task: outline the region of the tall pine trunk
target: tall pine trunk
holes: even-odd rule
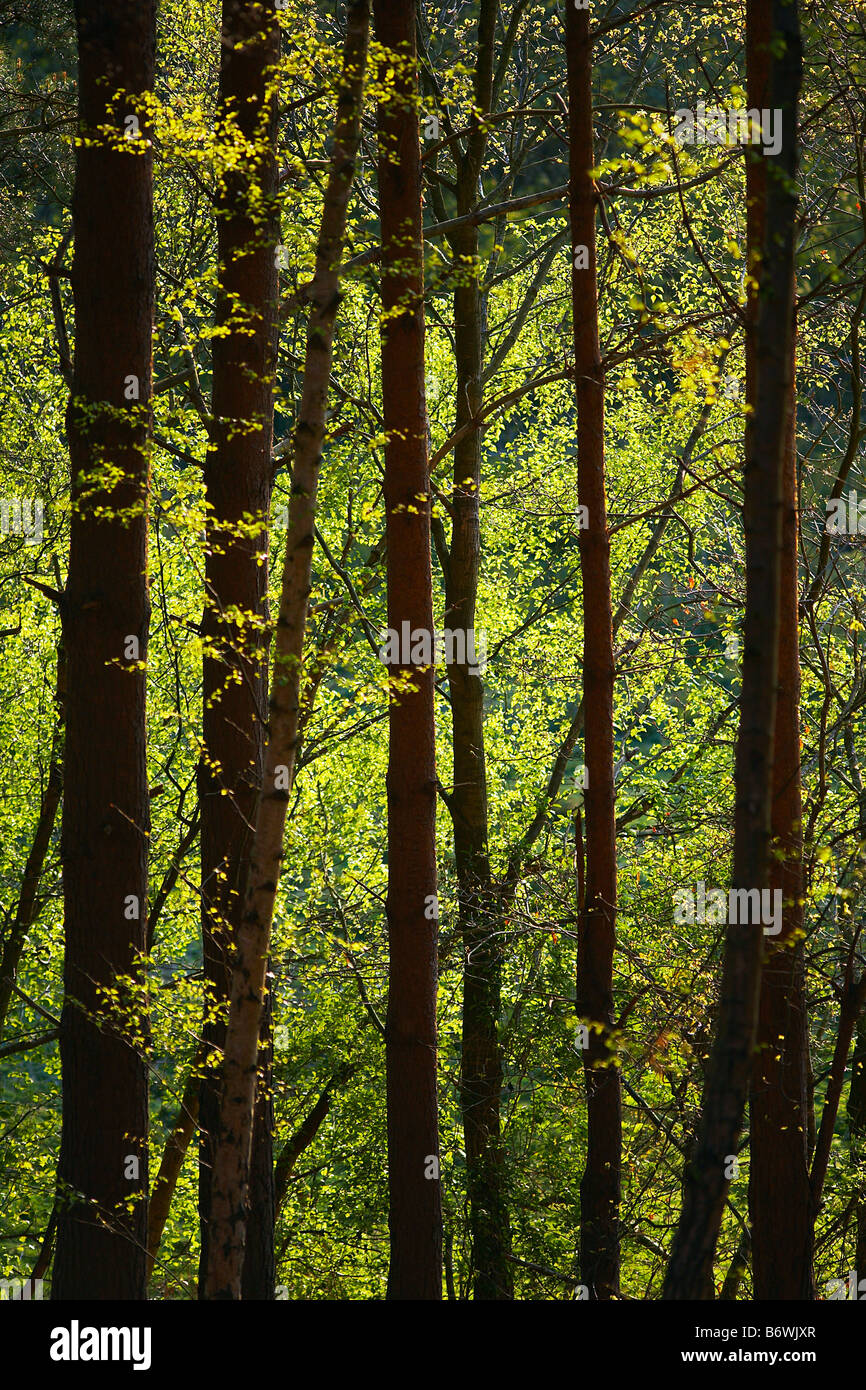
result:
[[[778,691],[774,744],[772,826],[774,852],[769,877],[771,891],[782,891],[782,928],[778,937],[768,938],[762,973],[756,1048],[751,1079],[749,1196],[754,1299],[802,1301],[813,1297],[813,1234],[809,1195],[808,1108],[808,1020],[806,1011],[803,924],[803,851],[799,721],[800,685],[797,552],[798,524],[795,406],[793,401],[785,456],[783,482],[784,508],[781,577]]]
[[[453,824],[459,919],[464,956],[461,1097],[465,1147],[474,1298],[507,1300],[513,1296],[511,1241],[500,1118],[502,1061],[499,1037],[502,949],[502,901],[492,881],[488,845],[488,808],[484,730],[484,682],[471,656],[448,663],[452,715],[453,789],[449,802]],[[468,634],[475,632],[480,561],[481,430],[472,427],[453,449],[452,528],[446,588],[445,627]],[[482,410],[484,349],[482,295],[477,276],[478,227],[466,226],[453,234],[450,245],[459,268],[454,297],[456,434]],[[477,113],[487,112],[491,102],[495,29],[498,10],[497,0],[481,0],[473,100]],[[457,216],[470,214],[476,199],[487,134],[480,120],[473,124],[457,182]]]
[[[772,853],[773,760],[779,662],[783,521],[783,486],[792,401],[794,258],[797,203],[797,114],[802,66],[797,0],[773,0],[771,56],[767,106],[782,112],[781,152],[766,159],[765,216],[755,346],[755,409],[747,435],[744,486],[744,516],[746,555],[746,601],[743,672],[735,769],[736,810],[732,886],[736,891],[768,888]],[[728,924],[718,1022],[706,1080],[697,1145],[686,1175],[682,1208],[662,1295],[668,1299],[700,1299],[712,1296],[713,1261],[729,1184],[730,1158],[736,1155],[753,1063],[765,937],[761,923]]]
[[[60,1194],[52,1299],[145,1299],[146,1289],[148,1099],[145,984],[141,969],[146,942],[149,805],[146,757],[146,663],[149,616],[147,548],[153,297],[152,153],[141,94],[153,91],[156,5],[150,0],[127,6],[76,0],[80,134],[88,141],[77,145],[73,221],[75,244],[72,279],[75,308],[75,359],[67,422],[71,462],[70,560],[62,609],[67,671],[62,847],[65,926],[64,998],[60,1044],[63,1080],[63,1120],[58,1175]]]
[[[263,627],[266,615],[268,514],[270,497],[277,278],[275,66],[279,56],[279,28],[272,0],[222,0],[219,114],[225,135],[243,137],[248,149],[225,175],[217,206],[218,278],[212,388],[213,429],[204,472],[208,510],[203,630],[203,754],[200,767],[202,914],[203,957],[208,996],[204,1035],[212,1063],[202,1080],[200,1102],[199,1205],[201,1233],[200,1292],[203,1296],[208,1261],[212,1163],[219,1116],[219,1060],[224,1046],[231,981],[231,951],[242,913],[256,795],[262,776],[267,678]],[[274,1189],[273,1184],[270,1009],[264,1011],[249,1201],[247,1258],[244,1265],[244,1299],[274,1298]]]
[[[577,1013],[589,1032],[583,1058],[587,1104],[587,1155],[581,1186],[580,1270],[592,1300],[608,1300],[619,1287],[620,1246],[619,1219],[622,1132],[620,1076],[610,1035],[614,1021],[613,990],[617,880],[614,769],[613,693],[615,670],[612,632],[610,546],[606,514],[604,439],[604,380],[599,347],[595,224],[596,192],[590,172],[594,164],[592,93],[592,52],[589,11],[566,7],[570,156],[570,217],[573,260],[572,293],[577,411],[578,503],[587,508],[588,525],[580,531],[580,559],[583,593],[584,635],[583,687],[586,782],[585,799],[585,889],[578,936]]]
[[[413,634],[427,634],[417,655],[403,652],[388,672],[396,687],[389,695],[389,759],[387,776],[389,988],[386,1035],[390,1258],[387,1298],[440,1300],[442,1277],[441,1218],[437,1100],[437,1037],[436,1026],[438,919],[435,835],[436,801],[432,586],[430,555],[430,494],[424,371],[424,277],[421,220],[421,168],[417,106],[416,5],[376,0],[374,8],[377,42],[396,56],[393,77],[378,109],[379,157],[378,172],[382,257],[382,385],[385,432],[385,500],[389,629],[402,636],[404,623]]]
[[[799,713],[800,691],[798,596],[798,515],[795,350],[796,333],[792,336],[791,391],[782,480],[783,503],[777,708],[774,741],[771,824],[774,848],[769,880],[771,891],[782,891],[783,909],[780,935],[768,939],[761,980],[756,1052],[751,1079],[749,1196],[754,1298],[762,1300],[804,1300],[813,1294],[807,1107],[807,1027],[803,939],[803,853]],[[769,45],[772,29],[771,0],[748,0],[746,30],[748,108],[768,107]],[[767,173],[762,159],[746,157],[748,260],[751,276],[760,280]],[[758,300],[753,287],[747,308],[747,405],[756,404],[755,334]]]

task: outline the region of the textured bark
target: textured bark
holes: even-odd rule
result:
[[[584,623],[583,697],[586,778],[584,903],[579,922],[576,1013],[589,1027],[589,1044],[583,1051],[587,1107],[587,1155],[581,1186],[580,1270],[592,1300],[608,1300],[619,1287],[622,1119],[620,1076],[611,1042],[617,882],[614,767],[613,695],[615,669],[612,629],[610,546],[606,514],[604,443],[604,380],[599,347],[595,222],[596,193],[589,171],[593,167],[592,58],[589,12],[566,7],[566,33],[569,103],[570,172],[569,200],[572,248],[586,247],[588,266],[571,271],[577,408],[578,502],[587,508],[588,524],[579,534]]]
[[[205,1296],[215,1299],[239,1299],[247,1236],[246,1199],[248,1189],[259,1031],[266,1002],[266,970],[273,913],[283,849],[283,835],[299,735],[301,663],[311,581],[314,517],[325,425],[335,319],[339,297],[339,270],[360,128],[360,107],[368,34],[368,3],[350,3],[330,172],[318,242],[314,278],[307,297],[311,306],[307,331],[304,382],[294,439],[291,501],[270,690],[268,734],[262,790],[257,800],[247,888],[237,942],[225,1051],[218,1140],[214,1156],[211,1202],[211,1236]]]
[[[798,600],[798,514],[795,343],[796,325],[792,339],[791,390],[782,482],[783,503],[777,707],[774,740],[771,827],[775,850],[770,869],[770,888],[783,894],[782,928],[778,937],[768,938],[762,973],[756,1052],[751,1080],[749,1194],[754,1298],[761,1300],[803,1300],[813,1296],[807,1107],[807,1026],[803,940],[803,852],[799,714],[800,684]],[[768,107],[769,43],[772,30],[771,0],[748,0],[746,23],[748,108]],[[766,169],[762,159],[746,157],[748,259],[753,278],[760,280],[760,256],[765,230]],[[751,407],[756,403],[755,333],[759,300],[753,287],[747,308],[746,365],[746,400]]]
[[[240,133],[251,151],[225,177],[217,206],[219,277],[216,308],[218,335],[213,339],[212,435],[204,470],[208,511],[203,630],[203,753],[200,765],[202,920],[203,960],[209,998],[204,1034],[211,1063],[201,1082],[199,1169],[200,1254],[199,1293],[203,1296],[208,1261],[212,1163],[219,1116],[219,1059],[225,1044],[226,1016],[231,986],[231,951],[242,913],[256,794],[262,776],[267,653],[263,637],[267,588],[267,520],[270,500],[275,330],[277,315],[276,110],[272,92],[279,51],[279,28],[273,0],[222,0],[219,118],[229,132]],[[243,1298],[265,1300],[274,1297],[274,1215],[269,1016],[266,1011],[262,1038],[248,1220],[256,1256],[245,1263]]]
[[[386,1024],[386,1054],[390,1259],[387,1298],[440,1300],[442,1281],[441,1218],[437,1100],[436,1022],[438,922],[429,909],[437,894],[435,835],[436,783],[434,736],[434,670],[431,650],[427,662],[397,660],[388,673],[398,686],[389,698],[389,759],[387,776],[389,991]],[[376,0],[374,7],[377,41],[391,52],[395,76],[378,109],[379,157],[378,172],[382,257],[382,395],[386,435],[384,498],[386,513],[388,627],[401,635],[404,625],[433,639],[432,582],[430,563],[430,493],[424,371],[423,264],[421,221],[421,168],[417,106],[416,5]]]
[[[39,814],[30,851],[27,860],[15,912],[0,962],[0,1039],[4,1030],[19,963],[29,931],[37,917],[39,909],[38,888],[53,832],[61,797],[62,781],[63,716],[65,697],[65,651],[61,644],[58,649],[55,699],[57,718],[52,741],[48,776],[41,799]]]
[[[59,1205],[52,1299],[144,1299],[146,1291],[148,1092],[145,1043],[146,1006],[118,977],[138,978],[146,941],[149,804],[146,761],[145,672],[148,633],[147,522],[153,285],[152,153],[140,95],[153,90],[156,6],[149,0],[133,6],[107,6],[97,0],[77,0],[79,123],[89,142],[76,147],[72,284],[75,307],[75,363],[66,423],[70,449],[72,506],[69,569],[62,607],[67,674],[62,853],[66,943],[62,1023],[63,1121],[58,1171]],[[126,115],[138,116],[140,137],[124,139]],[[119,989],[119,1000],[109,1008],[104,990]],[[138,1176],[128,1177],[130,1155],[138,1160]]]
[[[751,427],[747,432],[744,489],[746,557],[746,601],[743,672],[735,769],[736,810],[732,886],[736,889],[762,889],[768,887],[771,862],[774,733],[776,717],[780,614],[783,482],[792,394],[794,255],[796,209],[797,113],[802,63],[797,0],[772,0],[772,29],[782,42],[780,54],[771,56],[768,107],[782,110],[782,149],[767,161],[765,229],[755,341],[756,395]],[[753,1061],[765,937],[760,923],[728,925],[718,1022],[703,1095],[702,1112],[696,1148],[686,1176],[683,1204],[662,1295],[668,1299],[712,1298],[713,1260],[730,1179],[725,1176],[730,1155],[736,1154]]]
[[[452,717],[453,789],[449,802],[453,823],[459,919],[464,955],[461,1098],[465,1146],[474,1297],[486,1301],[513,1297],[513,1273],[500,1114],[502,1063],[499,1031],[503,926],[500,896],[492,881],[488,848],[488,812],[482,676],[470,670],[471,660],[448,665]],[[483,405],[482,377],[484,361],[483,304],[477,274],[478,228],[467,223],[451,236],[451,248],[461,270],[454,296],[454,329],[456,380],[455,434],[469,426],[455,446],[453,460],[452,517],[444,627],[468,633],[475,630],[480,561],[481,430],[472,423]],[[478,51],[474,83],[474,107],[481,113],[489,110],[492,90],[494,38],[498,6],[495,0],[482,0],[479,14]],[[478,121],[470,132],[466,154],[461,161],[457,192],[457,216],[465,216],[475,204],[487,133]]]

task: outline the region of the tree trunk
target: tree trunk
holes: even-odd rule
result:
[[[224,1045],[231,980],[230,955],[242,912],[256,794],[262,776],[268,655],[263,641],[267,588],[267,522],[270,498],[275,330],[277,315],[276,105],[272,90],[279,53],[279,28],[273,0],[223,0],[219,109],[225,135],[240,133],[252,152],[225,175],[217,207],[219,275],[215,326],[228,330],[213,339],[213,428],[204,471],[208,511],[203,630],[203,754],[200,765],[202,916],[203,957],[208,996],[204,1036],[212,1064],[202,1078],[200,1102],[199,1201],[201,1240],[199,1291],[203,1297],[208,1260],[212,1162],[219,1115],[219,1061]],[[256,1255],[245,1262],[243,1298],[262,1300],[274,1298],[274,1214],[269,1014],[266,1010],[261,1051],[247,1229]]]
[[[856,980],[854,972],[855,946],[849,948],[843,985],[840,992],[841,1002],[838,1030],[813,1157],[810,1177],[812,1220],[816,1218],[821,1208],[833,1139],[844,1082],[849,1052],[856,1027],[866,1002],[866,970]]]
[[[314,1140],[330,1109],[333,1091],[351,1077],[357,1068],[351,1064],[343,1064],[329,1079],[313,1107],[282,1148],[275,1166],[276,1209],[279,1213],[287,1194],[291,1177],[298,1159]]]
[[[620,1076],[611,1040],[617,879],[614,770],[613,691],[615,670],[612,629],[610,547],[606,516],[604,441],[604,380],[599,347],[595,227],[596,192],[590,173],[594,160],[592,97],[592,52],[589,11],[566,7],[570,153],[570,215],[573,261],[572,292],[577,410],[578,502],[587,508],[588,525],[580,531],[580,561],[583,591],[584,635],[583,689],[586,780],[585,799],[585,885],[578,940],[576,1012],[589,1031],[583,1058],[587,1103],[587,1157],[581,1185],[580,1270],[592,1300],[608,1300],[619,1287],[620,1246],[619,1217],[622,1133]]]
[[[388,802],[388,880],[389,992],[386,1025],[386,1050],[390,1257],[387,1298],[440,1300],[442,1283],[441,1208],[438,1131],[436,1025],[438,920],[435,836],[436,800],[432,586],[430,562],[430,495],[424,371],[423,258],[421,223],[421,168],[417,106],[416,5],[375,0],[376,38],[385,49],[399,51],[395,74],[378,109],[379,155],[378,173],[382,253],[382,394],[386,436],[384,497],[386,512],[388,626],[394,633],[426,634],[427,653],[403,652],[390,668]]]
[[[72,279],[76,318],[74,371],[67,420],[71,465],[70,561],[62,609],[67,673],[62,851],[66,942],[62,1025],[63,1119],[58,1174],[60,1201],[52,1299],[144,1299],[146,1295],[148,1084],[145,1050],[147,1025],[142,960],[146,945],[149,803],[146,758],[145,673],[149,619],[147,548],[153,270],[152,156],[142,95],[154,85],[155,7],[152,0],[129,6],[107,6],[99,0],[76,0],[80,127],[89,140],[77,146],[73,220],[75,243]]]
[[[316,270],[307,298],[310,304],[302,397],[294,437],[291,501],[271,681],[268,736],[262,789],[257,800],[247,889],[238,936],[224,1057],[219,1124],[211,1191],[211,1232],[205,1292],[208,1299],[239,1299],[247,1235],[246,1201],[249,1181],[259,1036],[266,1003],[266,969],[271,929],[282,855],[286,810],[291,791],[299,733],[301,665],[310,588],[316,500],[324,436],[335,318],[339,299],[339,271],[360,129],[360,108],[367,47],[369,9],[367,0],[355,0],[349,7],[330,172],[316,252]]]
[[[201,1084],[200,1069],[204,1050],[202,1045],[196,1053],[187,1079],[176,1120],[166,1142],[159,1170],[150,1196],[148,1227],[148,1256],[147,1269],[148,1279],[152,1275],[176,1187],[190,1143],[198,1122]]]
[[[800,684],[797,561],[798,521],[794,404],[785,461],[778,698],[774,746],[772,823],[774,851],[770,877],[770,888],[783,894],[782,929],[778,937],[769,938],[762,973],[757,1040],[751,1083],[749,1189],[754,1299],[802,1301],[814,1297],[809,1181],[807,1074],[808,1028],[805,994],[805,964],[802,938],[803,914],[802,809],[800,775],[799,702]]]
[[[37,894],[60,803],[62,787],[62,759],[66,669],[65,652],[62,643],[58,644],[55,701],[58,719],[53,734],[48,774],[40,804],[40,810],[31,848],[27,859],[15,913],[0,961],[0,1040],[4,1031],[18,968],[29,930],[33,925],[41,907]]]
[[[782,110],[781,152],[767,158],[765,227],[755,342],[756,395],[751,427],[747,432],[744,489],[746,560],[746,602],[743,671],[735,770],[736,795],[733,886],[737,890],[766,889],[770,877],[773,791],[773,756],[779,658],[784,459],[788,443],[792,395],[794,256],[796,210],[797,114],[802,62],[797,0],[772,0],[772,26],[781,50],[771,56],[768,107]],[[719,1016],[705,1087],[696,1149],[686,1177],[683,1203],[662,1295],[669,1300],[711,1298],[713,1260],[728,1188],[731,1156],[736,1154],[753,1062],[764,944],[762,923],[728,923]]]
[[[502,948],[502,902],[492,882],[488,846],[488,813],[482,677],[469,653],[465,659],[448,662],[448,676],[452,710],[453,790],[449,802],[453,824],[459,919],[464,956],[461,1099],[465,1146],[474,1298],[485,1300],[510,1299],[513,1295],[510,1230],[500,1116],[502,1061],[499,1037]],[[455,431],[471,426],[454,448],[452,502],[453,519],[446,588],[445,628],[465,633],[467,646],[475,629],[480,560],[481,430],[470,425],[483,405],[482,381],[484,350],[482,297],[475,269],[478,259],[478,227],[464,226],[450,238],[454,258],[462,267],[454,293],[454,334],[457,381]],[[494,37],[498,7],[496,0],[481,0],[473,105],[480,114],[489,110],[492,90]],[[475,205],[487,131],[476,121],[471,132],[457,187],[457,216],[467,215]]]
[[[778,937],[768,938],[762,974],[756,1051],[751,1081],[749,1194],[754,1298],[761,1300],[804,1300],[813,1295],[806,1080],[808,1039],[803,942],[803,854],[799,716],[800,686],[798,596],[798,507],[795,346],[796,320],[792,339],[791,392],[782,484],[783,504],[777,709],[774,741],[771,825],[775,850],[770,869],[770,889],[783,892],[782,928]],[[772,29],[771,0],[749,0],[746,21],[748,108],[768,107],[769,45]],[[766,170],[761,158],[746,158],[748,261],[752,277],[760,279],[760,256],[765,230]],[[746,339],[747,402],[753,409],[756,402],[755,334],[758,302],[754,287],[749,296]]]

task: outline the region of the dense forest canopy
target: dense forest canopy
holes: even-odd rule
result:
[[[866,8],[861,0],[591,0],[376,0],[143,0],[130,8],[91,0],[0,0],[0,743],[0,1273],[7,1296],[33,1277],[53,1299],[820,1300],[850,1296],[866,1271],[866,519],[862,363],[866,276]]]

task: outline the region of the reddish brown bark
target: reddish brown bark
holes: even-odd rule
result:
[[[771,890],[781,889],[783,900],[782,930],[777,938],[769,938],[763,966],[755,1057],[751,1081],[749,1191],[754,1299],[801,1300],[814,1297],[812,1266],[812,1225],[809,1197],[808,1115],[808,1022],[806,1013],[804,952],[802,939],[803,909],[802,817],[799,733],[799,694],[800,684],[797,561],[798,515],[796,473],[796,440],[792,428],[785,460],[783,537],[778,692],[774,751],[772,825],[774,853],[769,882]]]
[[[263,636],[267,587],[267,526],[271,481],[275,328],[277,319],[276,113],[273,87],[279,52],[279,29],[273,0],[222,0],[219,118],[229,139],[240,132],[251,152],[226,174],[216,209],[219,273],[213,350],[212,436],[204,470],[208,512],[205,581],[203,688],[203,752],[199,773],[201,821],[202,929],[205,978],[209,989],[209,1012],[203,1032],[212,1064],[202,1078],[200,1104],[199,1201],[201,1236],[199,1289],[202,1297],[208,1262],[211,1177],[220,1100],[218,1062],[225,1044],[226,1014],[231,988],[230,953],[242,913],[256,794],[262,776],[267,678]],[[274,1297],[274,1211],[269,1016],[266,1010],[262,1037],[248,1222],[249,1245],[255,1252],[245,1263],[243,1298],[260,1300]]]
[[[573,259],[572,294],[577,409],[578,502],[587,508],[588,525],[580,533],[580,560],[583,590],[584,640],[583,681],[585,764],[585,872],[584,905],[579,924],[577,975],[577,1014],[589,1027],[589,1045],[583,1052],[587,1107],[587,1157],[581,1187],[580,1269],[591,1299],[608,1299],[619,1286],[621,1162],[621,1087],[609,1030],[613,1027],[613,976],[617,883],[614,766],[613,694],[615,670],[612,629],[610,547],[606,513],[604,445],[604,379],[599,346],[595,224],[596,192],[590,173],[594,163],[592,96],[592,52],[589,11],[565,7],[569,102],[570,171],[569,203]]]
[[[500,1114],[502,1060],[499,1036],[503,929],[501,898],[492,880],[489,853],[483,679],[471,659],[448,663],[452,718],[453,790],[448,802],[453,823],[459,916],[464,955],[461,1085],[474,1298],[484,1300],[509,1299],[513,1294],[510,1224],[505,1189],[505,1167]],[[468,223],[451,235],[452,252],[462,268],[454,294],[454,330],[456,378],[455,436],[466,430],[453,449],[452,528],[446,588],[445,627],[467,633],[475,631],[480,563],[481,430],[473,423],[483,404],[484,333],[482,292],[473,268],[478,261],[478,228]],[[489,111],[492,94],[494,43],[498,5],[495,0],[483,0],[479,10],[478,47],[473,98],[478,113]],[[460,167],[457,190],[457,216],[466,216],[476,203],[487,133],[481,119],[474,123]]]
[[[148,633],[147,522],[153,297],[152,153],[141,95],[153,90],[156,8],[151,0],[132,6],[107,6],[99,0],[77,0],[79,128],[89,141],[76,146],[72,283],[75,307],[75,361],[67,423],[71,462],[70,563],[62,608],[67,674],[62,851],[66,946],[61,1041],[63,1120],[58,1172],[59,1208],[52,1299],[144,1299],[146,1290],[148,1090],[144,1040],[147,1004],[118,978],[139,977],[146,939],[149,802],[146,761],[145,672]],[[118,1000],[109,1007],[104,991],[118,989]]]
[[[768,939],[762,974],[756,1051],[751,1080],[749,1194],[754,1298],[802,1300],[812,1296],[812,1225],[810,1216],[807,1105],[808,1040],[803,943],[803,854],[799,711],[800,697],[796,392],[792,342],[791,391],[782,483],[783,504],[777,705],[774,741],[771,825],[774,849],[769,879],[771,891],[782,891],[783,911],[780,936]],[[748,107],[760,109],[768,107],[769,45],[771,30],[771,0],[748,0],[746,38]],[[763,159],[746,157],[748,260],[753,278],[759,280],[766,192],[766,172]],[[755,334],[758,305],[756,286],[749,296],[746,328],[747,404],[756,404]]]
[[[292,488],[270,692],[268,733],[262,789],[257,800],[247,888],[237,942],[223,1069],[218,1142],[215,1150],[211,1194],[211,1236],[205,1289],[208,1299],[240,1299],[247,1233],[246,1204],[249,1178],[259,1036],[266,1003],[266,965],[283,848],[283,835],[299,737],[301,666],[310,589],[315,511],[325,426],[335,318],[339,299],[339,271],[360,129],[360,105],[366,59],[369,8],[366,0],[349,5],[331,165],[316,253],[316,269],[307,297],[310,304],[303,389],[293,443]]]
[[[382,393],[386,435],[384,496],[386,512],[388,626],[399,635],[407,623],[411,632],[428,634],[428,662],[402,658],[391,666],[390,677],[405,688],[392,691],[389,707],[388,822],[388,879],[389,991],[386,1034],[390,1257],[388,1299],[441,1299],[442,1269],[437,1092],[436,1022],[438,922],[430,910],[437,893],[435,834],[436,797],[432,588],[430,561],[430,493],[424,374],[423,263],[421,220],[421,169],[417,107],[416,5],[374,0],[376,35],[380,44],[395,54],[395,77],[378,110],[379,152],[378,176],[382,251]]]
[[[736,811],[732,884],[735,889],[762,889],[768,887],[771,862],[774,739],[779,662],[783,481],[792,399],[794,251],[796,209],[797,115],[802,62],[797,1],[772,0],[771,28],[780,41],[779,54],[771,56],[767,107],[782,110],[782,150],[768,159],[758,315],[755,336],[756,407],[747,433],[744,484],[744,517],[746,548],[746,601],[743,671],[735,770]],[[686,1175],[683,1203],[664,1287],[666,1299],[712,1298],[713,1260],[729,1183],[730,1156],[736,1154],[753,1062],[764,944],[761,922],[728,925],[718,1022],[705,1085],[697,1146]]]

